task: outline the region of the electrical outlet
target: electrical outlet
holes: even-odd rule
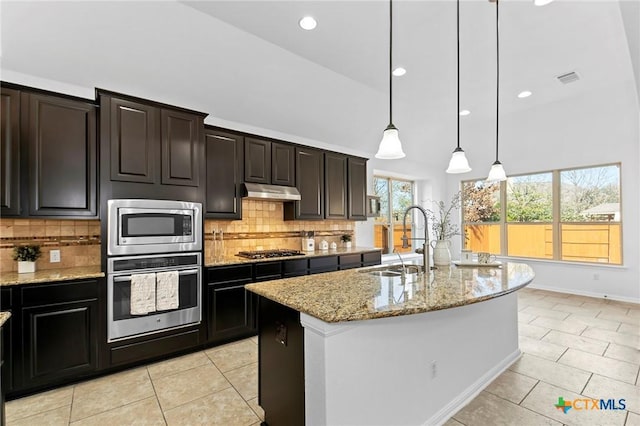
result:
[[[50,253],[50,263],[59,263],[61,260],[60,250],[51,250]]]
[[[434,379],[436,378],[437,374],[437,364],[435,360],[431,361],[431,378]]]
[[[599,280],[600,277],[598,273],[594,273],[593,276],[593,280]]]

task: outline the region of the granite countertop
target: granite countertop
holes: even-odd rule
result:
[[[33,273],[26,273],[20,274],[16,272],[3,272],[0,276],[0,286],[4,286],[30,284],[80,279],[91,278],[104,277],[105,275],[98,264],[94,266],[89,266],[53,269],[39,270]]]
[[[2,311],[4,312],[0,312],[0,327],[2,327],[7,320],[11,317],[11,313],[7,311]]]
[[[248,290],[291,308],[327,322],[355,321],[414,314],[462,306],[487,300],[518,290],[531,282],[535,275],[532,269],[526,264],[509,262],[503,264],[501,268],[487,267],[439,267],[430,273],[428,279],[423,275],[407,274],[404,280],[400,277],[382,277],[363,272],[381,267],[356,269],[249,284],[245,286]]]
[[[256,259],[249,259],[236,256],[227,256],[221,261],[214,262],[207,260],[204,267],[222,266],[237,264],[251,263],[275,261],[281,260],[305,258],[347,254],[355,254],[382,250],[378,248],[366,247],[360,247],[348,248],[339,247],[334,250],[324,250],[326,251],[317,250],[313,252],[303,252],[303,255]]]

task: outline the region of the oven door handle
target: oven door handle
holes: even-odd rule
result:
[[[115,282],[120,282],[131,281],[131,275],[127,276],[122,276],[114,277],[113,280]],[[195,274],[196,274],[200,271],[197,269],[192,269],[190,270],[182,270],[178,271],[178,274],[180,275]]]

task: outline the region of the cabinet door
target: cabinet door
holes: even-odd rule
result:
[[[366,204],[367,184],[366,159],[349,157],[348,162],[348,218],[352,220],[367,220],[367,215]]]
[[[245,138],[245,156],[244,177],[244,181],[247,182],[267,184],[271,184],[271,142],[252,138]]]
[[[10,317],[1,327],[0,342],[0,387],[3,394],[10,392],[13,388],[13,347],[14,333],[13,324],[14,318]],[[11,288],[0,288],[0,310],[12,312]]]
[[[333,153],[325,153],[324,163],[325,169],[325,219],[347,219],[347,156]]]
[[[203,125],[202,118],[185,112],[162,109],[161,114],[162,156],[161,162],[162,168],[161,183],[170,185],[199,186],[199,165],[202,158],[200,154],[201,140],[201,129]]]
[[[28,137],[27,135],[29,182],[29,215],[34,216],[97,216],[97,182],[96,107],[92,103],[36,94],[23,94],[22,101],[23,115],[28,114]]]
[[[95,371],[97,364],[97,300],[22,308],[23,336],[23,386],[27,388],[43,384],[48,384],[62,378],[76,377],[80,374]]]
[[[255,328],[254,299],[253,294],[245,290],[244,285],[250,283],[250,279],[224,283],[208,284],[208,302],[209,306],[208,325],[208,341],[215,341],[230,340],[250,335],[255,334]]]
[[[293,145],[282,144],[278,143],[272,143],[272,164],[271,183],[274,185],[295,186],[295,149]]]
[[[20,214],[20,92],[16,90],[10,89],[2,88],[0,94],[1,99],[0,108],[1,123],[0,128],[1,135],[0,146],[1,151],[0,160],[0,214],[3,216]]]
[[[159,182],[156,168],[160,161],[159,141],[160,133],[159,109],[149,105],[113,97],[106,97],[110,102],[110,108],[111,180],[128,182],[155,183]]]
[[[296,147],[296,186],[301,195],[301,200],[291,203],[285,203],[285,219],[289,220],[294,219],[324,219],[324,161],[322,151],[314,149],[301,147]]]
[[[206,208],[205,215],[210,218],[225,219],[241,219],[242,196],[241,192],[243,168],[243,136],[207,129],[205,133],[206,163]]]

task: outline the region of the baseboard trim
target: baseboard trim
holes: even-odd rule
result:
[[[495,379],[506,370],[521,356],[521,352],[519,348],[505,358],[498,364],[488,371],[459,395],[440,410],[424,423],[424,426],[440,426],[447,422],[453,415],[466,405],[491,383]]]
[[[550,291],[567,294],[577,295],[602,299],[619,301],[629,303],[640,304],[640,300],[629,297],[613,295],[608,295],[603,293],[599,293],[569,289],[550,286],[540,285],[532,283],[527,287],[535,289]]]

